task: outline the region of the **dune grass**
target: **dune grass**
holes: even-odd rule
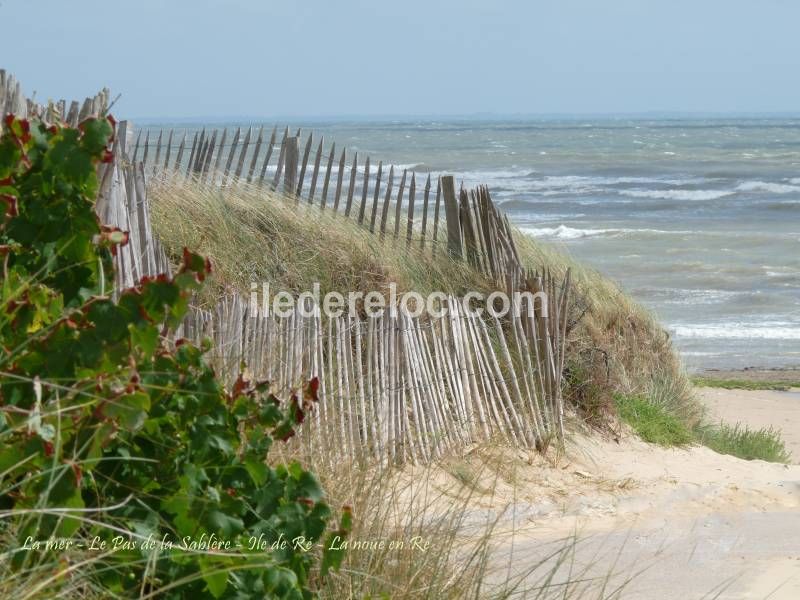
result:
[[[687,445],[693,441],[691,430],[673,414],[669,412],[662,406],[640,396],[632,395],[615,394],[614,399],[620,418],[632,428],[644,441],[668,447]]]
[[[771,462],[788,463],[791,459],[779,431],[770,427],[754,430],[742,424],[710,423],[693,413],[689,419],[679,406],[684,403],[670,405],[669,401],[677,398],[666,390],[661,390],[661,396],[657,395],[659,388],[655,386],[656,395],[643,396],[615,394],[614,399],[620,419],[627,424],[645,441],[667,447],[677,447],[693,444],[701,444],[721,454],[731,455],[746,460],[761,460]]]
[[[273,293],[283,290],[290,292],[311,291],[313,283],[319,283],[321,295],[334,290],[341,293],[375,291],[388,293],[388,285],[394,282],[399,292],[412,290],[424,294],[434,291],[457,294],[470,290],[488,292],[494,289],[493,284],[462,261],[453,260],[444,252],[421,251],[418,240],[408,248],[404,238],[394,240],[392,224],[384,239],[337,213],[294,201],[265,189],[243,183],[230,188],[214,188],[169,177],[163,180],[154,179],[149,188],[153,224],[156,234],[170,252],[177,253],[185,245],[210,258],[213,268],[211,292],[232,287],[246,294],[252,282],[269,282]]]
[[[732,455],[745,460],[761,460],[770,462],[787,463],[792,459],[786,448],[779,431],[771,427],[754,430],[739,423],[732,425],[724,423],[706,425],[696,428],[695,435],[698,442],[710,448],[718,453]]]

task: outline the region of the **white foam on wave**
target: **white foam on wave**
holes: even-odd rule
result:
[[[616,186],[633,185],[663,185],[667,186],[694,185],[711,181],[704,178],[678,178],[623,176],[615,177],[610,176],[554,175],[542,176],[538,173],[529,169],[516,168],[509,170],[481,170],[465,171],[457,174],[456,178],[470,185],[482,183],[503,190],[509,190],[532,193],[542,196],[591,194],[600,192],[617,191]]]
[[[525,227],[521,228],[524,232],[535,237],[550,237],[563,240],[576,239],[607,234],[611,234],[619,232],[619,230],[613,229],[582,229],[574,228],[563,225],[556,227],[533,228]]]
[[[749,192],[758,191],[762,191],[771,193],[780,194],[796,192],[800,192],[800,185],[792,185],[779,183],[759,181],[746,181],[737,186],[737,191]],[[800,184],[800,180],[795,180],[799,182]]]
[[[747,323],[731,323],[727,324],[697,324],[677,325],[670,328],[677,337],[711,339],[764,339],[787,340],[800,340],[800,327],[788,323],[772,324],[768,325]]]
[[[719,199],[728,196],[732,195],[736,192],[729,190],[620,190],[620,194],[627,196],[639,198],[666,199],[684,201],[702,201]]]
[[[691,234],[691,231],[673,231],[643,228],[639,229],[629,228],[612,228],[598,229],[576,228],[570,227],[562,224],[557,227],[521,227],[522,231],[534,237],[548,237],[557,239],[568,240],[600,236],[621,236],[631,234]]]

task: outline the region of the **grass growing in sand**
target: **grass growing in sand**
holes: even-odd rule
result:
[[[614,399],[620,418],[634,429],[634,430],[644,441],[665,446],[680,446],[689,444],[694,440],[690,429],[673,414],[669,412],[661,405],[654,403],[643,397],[634,395],[615,394]]]
[[[403,239],[395,241],[391,232],[384,240],[331,210],[325,211],[246,184],[214,189],[170,175],[152,179],[148,189],[155,232],[171,256],[178,256],[185,245],[212,259],[213,271],[205,302],[214,303],[218,295],[232,289],[248,294],[251,282],[269,281],[273,294],[280,290],[303,292],[319,281],[322,295],[329,291],[386,291],[392,281],[399,291],[462,293],[472,290],[489,293],[499,286],[443,252],[420,251],[417,242],[408,247]],[[320,458],[327,454],[319,448],[315,457],[304,457],[321,478],[332,505],[353,504],[355,517],[351,539],[410,539],[417,534],[433,541],[429,552],[418,552],[408,547],[347,554],[341,573],[333,577],[330,588],[321,591],[323,597],[453,598],[458,597],[509,597],[518,582],[502,574],[490,574],[491,541],[496,535],[492,521],[474,527],[475,507],[468,503],[480,476],[451,456],[451,479],[464,488],[455,498],[442,491],[442,482],[428,473],[415,473],[413,478],[363,465],[331,465]],[[571,268],[575,299],[568,316],[570,332],[567,349],[568,388],[565,392],[581,419],[592,424],[607,422],[615,412],[613,395],[617,392],[663,399],[661,410],[678,423],[697,421],[698,408],[691,395],[691,387],[665,333],[654,318],[606,278],[548,246],[515,231],[520,259],[527,268],[551,270],[558,278]],[[615,596],[575,589],[582,578],[576,573],[562,581],[548,565],[533,565],[542,583],[528,597],[590,598]],[[570,545],[555,559],[560,565],[569,560]],[[486,580],[499,580],[499,585],[488,590]]]
[[[745,460],[762,460],[770,462],[787,463],[791,460],[790,453],[786,450],[785,445],[781,438],[780,431],[776,430],[771,427],[753,430],[739,423],[733,426],[723,423],[715,425],[707,425],[696,429],[695,434],[698,442],[719,453],[732,455]]]
[[[787,391],[793,388],[800,388],[800,380],[776,380],[778,381],[717,378],[702,376],[696,376],[691,379],[694,385],[700,387],[710,387],[726,389],[759,390]]]
[[[677,405],[670,405],[669,400],[678,400],[681,396],[670,395],[669,390],[661,390],[660,398],[656,393],[660,388],[656,385],[649,395],[635,395],[615,394],[614,399],[618,414],[621,420],[629,425],[644,441],[668,447],[683,446],[694,443],[703,445],[718,453],[731,455],[746,460],[762,460],[770,462],[787,463],[791,460],[779,431],[772,428],[753,430],[742,424],[731,425],[724,423],[713,424],[697,418],[693,413],[690,418]]]

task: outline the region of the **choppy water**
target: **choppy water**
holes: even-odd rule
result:
[[[563,245],[570,253],[613,278],[664,321],[689,367],[781,366],[800,363],[800,119],[588,120],[557,120],[438,122],[429,121],[302,123],[358,152],[423,171],[454,173],[468,184],[486,183],[515,223],[531,235]]]

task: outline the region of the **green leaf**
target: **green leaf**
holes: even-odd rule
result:
[[[203,579],[206,583],[208,590],[214,598],[221,598],[228,586],[228,571],[218,571],[214,572],[207,569],[216,567],[206,564],[203,569]]]
[[[138,350],[143,356],[152,356],[158,347],[159,341],[159,332],[156,327],[148,324],[137,326],[129,323],[128,328],[130,333],[131,343],[132,347]]]
[[[241,532],[244,528],[244,522],[239,518],[234,516],[228,515],[221,511],[217,510],[213,510],[208,513],[206,522],[209,527],[209,529],[220,532],[223,537],[231,538],[234,534]]]
[[[72,517],[69,513],[65,513],[62,517],[55,534],[58,537],[68,538],[74,535],[82,524],[81,520]],[[85,505],[79,488],[75,488],[73,495],[62,504],[61,508],[84,508]]]
[[[150,398],[145,392],[135,392],[130,394],[126,394],[115,399],[109,402],[104,410],[105,414],[109,417],[114,418],[118,418],[121,426],[128,430],[133,431],[139,429],[144,423],[147,418],[147,411],[150,407]]]
[[[260,486],[265,483],[269,475],[269,467],[261,460],[254,457],[250,457],[244,461],[245,468],[256,486]]]

